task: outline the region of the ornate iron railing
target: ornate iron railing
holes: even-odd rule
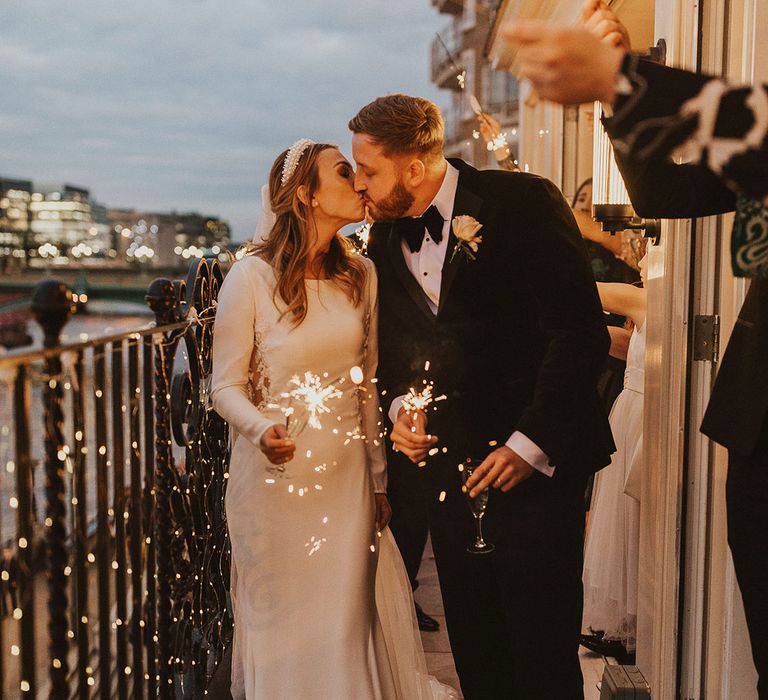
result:
[[[208,393],[216,299],[223,276],[217,261],[199,260],[192,265],[186,281],[154,280],[145,296],[156,323],[125,333],[61,345],[60,336],[72,310],[71,290],[59,282],[42,282],[35,291],[32,310],[44,333],[44,348],[0,357],[0,544],[0,690],[4,697],[87,698],[96,696],[186,698],[203,693],[232,636],[229,598],[229,550],[223,504],[229,456],[228,425],[210,409]]]

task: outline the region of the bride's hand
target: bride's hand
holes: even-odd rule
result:
[[[388,524],[392,514],[392,511],[386,494],[380,493],[375,493],[376,519],[376,526],[378,531],[382,531]]]
[[[279,465],[289,462],[293,458],[295,451],[295,442],[287,436],[287,431],[285,426],[280,424],[274,424],[265,432],[261,439],[260,448],[272,464]]]

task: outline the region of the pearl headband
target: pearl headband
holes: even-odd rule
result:
[[[282,170],[281,183],[283,186],[295,172],[304,153],[309,146],[314,145],[315,142],[309,139],[300,139],[293,144],[289,149],[286,155]]]

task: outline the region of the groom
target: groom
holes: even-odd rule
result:
[[[583,495],[587,476],[608,463],[614,446],[595,388],[609,342],[593,278],[575,221],[561,194],[550,181],[528,174],[476,170],[462,161],[444,158],[444,124],[438,108],[426,99],[393,94],[368,104],[349,122],[357,166],[356,185],[375,221],[367,248],[378,269],[380,318],[379,390],[392,424],[389,479],[396,520],[400,506],[427,509],[452,650],[466,700],[583,698],[583,685],[578,656],[582,606]],[[483,460],[480,471],[491,490],[484,526],[486,539],[496,550],[482,555],[467,553],[475,524],[461,487],[459,464],[469,458]],[[433,380],[436,394],[447,396],[425,414],[408,415],[402,408],[402,395]]]

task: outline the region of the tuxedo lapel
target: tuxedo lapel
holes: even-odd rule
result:
[[[450,227],[450,232],[446,255],[442,270],[441,289],[438,310],[438,316],[442,313],[448,298],[450,290],[460,266],[464,264],[473,264],[465,261],[466,256],[461,250],[453,257],[453,251],[458,241],[453,232],[452,222],[457,216],[466,215],[477,218],[483,201],[480,197],[463,185],[464,176],[460,169],[459,178]]]
[[[387,244],[387,249],[390,260],[396,273],[407,292],[421,312],[433,323],[435,322],[435,316],[428,305],[426,296],[423,290],[411,273],[406,264],[402,250],[401,239],[397,234],[393,224],[390,228]]]

